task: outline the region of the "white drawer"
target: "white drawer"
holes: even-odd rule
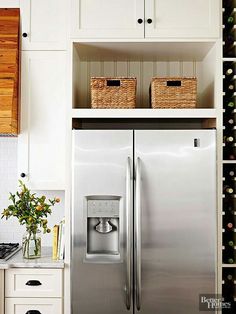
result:
[[[13,268],[5,271],[5,297],[52,297],[62,297],[62,269],[26,269],[28,268],[21,269]]]
[[[6,298],[5,301],[5,314],[38,314],[62,314],[62,300],[60,299],[53,299],[47,298],[43,299],[37,298]]]

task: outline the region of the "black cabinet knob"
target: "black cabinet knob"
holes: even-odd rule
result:
[[[22,178],[26,177],[26,174],[25,173],[21,173],[20,175]]]
[[[41,312],[37,310],[30,310],[25,313],[27,314],[41,314]]]
[[[37,280],[31,280],[27,281],[28,282],[24,285],[31,286],[39,286],[43,284],[39,281]]]
[[[147,21],[148,24],[151,24],[152,23],[152,19],[150,18],[148,18]]]
[[[25,39],[28,35],[28,34],[24,32],[22,35]]]
[[[140,24],[144,23],[143,22],[143,19],[140,18],[136,21]]]

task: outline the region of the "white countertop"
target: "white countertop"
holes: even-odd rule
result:
[[[52,248],[50,247],[43,247],[42,250],[41,258],[33,259],[24,259],[22,253],[22,249],[18,252],[8,260],[5,262],[1,262],[0,260],[0,270],[2,269],[15,268],[56,268],[60,269],[64,268],[64,261],[62,260],[52,260]]]

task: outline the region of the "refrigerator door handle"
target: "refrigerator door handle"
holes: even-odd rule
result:
[[[136,163],[136,172],[135,193],[135,266],[136,273],[135,280],[136,302],[136,306],[137,310],[141,310],[141,160],[138,156]]]
[[[126,254],[127,258],[126,269],[126,306],[129,311],[131,307],[131,221],[132,191],[132,176],[131,159],[129,156],[127,160],[126,182]]]

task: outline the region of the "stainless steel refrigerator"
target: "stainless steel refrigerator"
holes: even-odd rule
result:
[[[72,292],[72,314],[116,314],[131,313],[154,314],[190,314],[199,313],[199,294],[215,294],[216,286],[216,156],[215,139],[216,135],[214,130],[73,130],[73,149],[72,260],[71,284]]]

